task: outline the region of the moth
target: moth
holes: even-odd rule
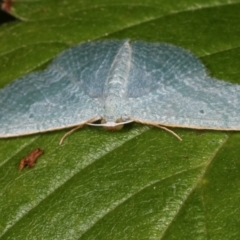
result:
[[[180,47],[164,43],[150,43],[141,41],[119,40],[109,40],[84,43],[67,49],[54,59],[50,65],[43,71],[31,73],[14,81],[0,90],[0,138],[13,137],[68,128],[74,128],[63,137],[63,138],[73,131],[85,125],[102,126],[107,129],[114,130],[120,130],[126,123],[136,122],[162,128],[178,136],[167,127],[222,130],[240,130],[240,86],[212,78],[208,75],[204,66],[196,56]]]

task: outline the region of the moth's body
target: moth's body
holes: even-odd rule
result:
[[[101,124],[90,124],[88,125],[102,126],[108,130],[118,130],[122,129],[124,122],[132,122],[128,116],[127,117],[127,112],[122,112],[122,109],[127,109],[127,86],[130,68],[131,66],[131,48],[128,41],[123,44],[123,45],[119,50],[115,57],[108,75],[105,82],[103,92],[103,98],[102,105],[104,114],[101,117]]]

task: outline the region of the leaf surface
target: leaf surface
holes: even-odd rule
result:
[[[240,239],[239,221],[240,182],[239,133],[174,129],[184,140],[180,142],[167,132],[138,124],[129,124],[123,130],[116,132],[107,132],[101,128],[85,127],[69,136],[61,147],[57,144],[67,130],[41,134],[18,138],[0,140],[0,239],[193,239]],[[99,39],[121,39],[126,38],[156,42],[168,42],[190,50],[201,58],[212,76],[240,84],[239,72],[240,54],[240,1],[219,0],[215,1],[204,0],[192,1],[161,1],[147,0],[115,1],[105,0],[83,1],[44,0],[40,1],[15,1],[10,12],[22,20],[0,26],[0,86],[2,87],[11,81],[32,71],[42,69],[62,50],[79,43]],[[17,168],[20,160],[38,146],[44,149],[44,154],[39,158],[35,167],[18,172]]]

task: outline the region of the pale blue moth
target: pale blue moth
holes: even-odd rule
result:
[[[46,70],[29,74],[11,83],[0,90],[0,137],[5,138],[75,127],[72,131],[85,125],[92,125],[103,126],[108,129],[120,129],[125,123],[136,122],[155,126],[171,131],[165,127],[175,127],[201,129],[226,130],[240,130],[240,85],[225,82],[209,77],[203,65],[193,54],[179,47],[163,43],[149,43],[140,41],[120,40],[111,40],[86,43],[68,49],[55,58]]]

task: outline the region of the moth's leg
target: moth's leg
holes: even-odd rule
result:
[[[85,125],[89,123],[95,122],[96,121],[100,119],[97,117],[95,117],[77,126],[66,133],[64,135],[60,140],[59,145],[61,145],[66,137],[75,131],[81,128]]]
[[[172,134],[178,139],[181,141],[182,141],[182,138],[177,134],[173,131],[169,129],[166,127],[160,125],[156,123],[149,122],[145,122],[140,120],[132,119],[134,121],[139,123],[153,126],[164,130]]]
[[[155,124],[157,125],[154,124],[153,126],[160,128],[167,131],[172,134],[178,139],[181,141],[182,141],[182,138],[177,134],[173,131],[163,126],[159,125]]]
[[[66,133],[64,135],[60,140],[59,145],[63,145],[62,144],[66,137],[75,131],[81,128],[85,125],[85,124],[86,123],[82,124],[72,129]]]

